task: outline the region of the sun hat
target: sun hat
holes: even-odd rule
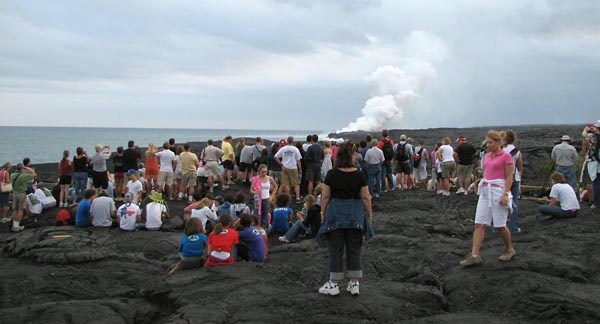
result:
[[[130,192],[126,192],[128,193],[125,193],[124,197],[124,201],[128,203],[132,201],[134,197],[132,193]]]
[[[149,199],[155,202],[160,203],[164,203],[164,198],[161,192],[155,192],[148,196],[148,200]]]
[[[128,175],[134,175],[136,174],[136,170],[134,169],[129,169],[127,172]]]
[[[571,140],[569,136],[568,135],[564,135],[561,137],[561,141],[568,141],[570,142]]]

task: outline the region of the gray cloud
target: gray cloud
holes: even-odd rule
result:
[[[406,58],[414,54],[401,43],[413,30],[422,30],[438,36],[448,46],[448,58],[436,66],[437,78],[404,110],[404,118],[387,126],[410,128],[491,124],[582,122],[598,119],[596,104],[600,101],[600,92],[596,90],[600,73],[600,9],[598,1],[451,1],[299,1],[225,1],[213,2],[182,1],[175,4],[161,1],[111,1],[6,2],[0,9],[0,111],[15,116],[11,121],[18,124],[78,124],[82,107],[91,107],[108,113],[97,120],[97,126],[114,126],[121,121],[115,112],[122,110],[141,115],[148,111],[161,112],[167,107],[175,107],[172,123],[195,123],[181,120],[180,115],[207,116],[216,126],[244,128],[249,121],[258,128],[270,128],[270,124],[285,124],[293,116],[294,128],[340,129],[358,117],[370,94],[363,80],[382,65],[402,66]],[[60,119],[31,119],[29,115],[19,113],[25,108],[36,113],[58,108],[65,112]],[[247,117],[222,122],[222,109]],[[143,120],[147,127],[153,126],[153,120]],[[566,109],[574,109],[577,113],[563,114]]]

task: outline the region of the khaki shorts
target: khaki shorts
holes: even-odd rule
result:
[[[216,161],[209,161],[205,164],[204,169],[206,178],[207,177],[220,175],[220,171],[218,162]]]
[[[464,165],[458,164],[457,169],[457,177],[460,179],[464,179],[469,178],[472,176],[473,172],[473,165]]]
[[[162,187],[165,183],[166,181],[166,185],[171,186],[173,183],[174,177],[173,172],[161,172],[163,171],[159,172],[157,180],[158,182],[159,187]]]
[[[298,170],[296,169],[292,169],[282,168],[282,174],[281,185],[284,186],[292,186],[294,187],[299,185],[300,183]]]
[[[24,193],[13,193],[13,202],[12,207],[14,211],[16,211],[21,210],[26,208],[26,202],[25,204],[26,194]]]
[[[196,178],[197,180],[196,172],[184,172],[182,175],[182,182],[183,186],[188,188],[191,187],[195,187],[197,183]]]
[[[279,183],[281,182],[282,175],[282,171],[275,171],[269,170],[269,176],[273,177],[276,182]]]
[[[442,164],[442,178],[446,179],[451,177],[453,172],[456,170],[456,163],[454,162],[445,162],[443,163]]]

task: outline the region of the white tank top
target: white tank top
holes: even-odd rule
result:
[[[270,181],[268,177],[266,182],[261,182],[261,187],[262,189],[261,194],[261,198],[264,199],[268,199],[268,198],[270,195]]]

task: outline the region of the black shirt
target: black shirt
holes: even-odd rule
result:
[[[138,162],[141,156],[140,150],[129,148],[123,151],[123,168],[124,172],[126,172],[131,169],[138,170]]]
[[[321,224],[321,216],[320,214],[321,210],[320,206],[316,204],[312,206],[307,210],[307,214],[303,223],[304,223],[305,226],[310,226],[311,230],[311,237],[316,235],[319,232]]]
[[[113,163],[114,170],[113,171],[114,173],[121,172],[125,172],[124,168],[123,159],[123,155],[118,156],[120,155],[115,154],[112,159]]]
[[[324,159],[324,151],[322,147],[318,144],[315,143],[310,146],[307,150],[305,156],[305,161],[311,165],[317,167],[317,166],[321,166],[322,162]]]
[[[76,158],[78,157],[76,156],[73,157],[73,162],[74,172],[88,172],[88,162],[87,164],[88,159],[86,155],[84,155],[80,158]]]
[[[348,172],[341,171],[338,169],[332,169],[327,174],[324,183],[330,187],[331,191],[331,198],[346,199],[361,199],[360,193],[362,187],[367,186],[367,181],[364,172],[359,170]]]
[[[463,142],[457,147],[455,151],[457,155],[458,163],[462,165],[472,165],[474,161],[474,156],[476,152],[476,150],[473,145],[467,142]]]

